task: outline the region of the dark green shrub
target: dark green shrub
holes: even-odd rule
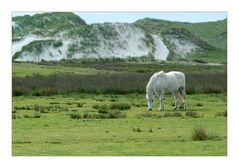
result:
[[[56,41],[54,42],[53,43],[53,47],[55,48],[59,47],[63,45],[62,41]]]

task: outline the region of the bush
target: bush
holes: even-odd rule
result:
[[[53,44],[54,49],[55,48],[59,47],[63,45],[62,41],[55,41]]]

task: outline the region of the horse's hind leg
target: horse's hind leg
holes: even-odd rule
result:
[[[181,94],[183,98],[184,109],[187,109],[187,98],[185,90],[185,88],[181,88],[179,89]]]
[[[164,93],[163,90],[160,94],[159,99],[160,103],[160,107],[159,110],[162,111],[164,110]]]
[[[178,90],[174,92],[172,92],[174,99],[175,104],[174,109],[178,109],[179,107],[179,98],[180,94]]]

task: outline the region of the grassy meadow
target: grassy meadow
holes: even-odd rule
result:
[[[199,65],[167,63],[113,62],[101,61],[103,62],[72,62],[62,61],[58,63],[51,62],[33,63],[13,63],[12,131],[12,155],[17,156],[223,156],[227,155],[227,94],[226,90],[227,86],[226,66]],[[173,98],[170,94],[165,96],[165,112],[158,112],[159,102],[155,104],[152,112],[148,112],[145,96],[145,87],[149,78],[153,73],[160,70],[179,70],[185,72],[187,76],[188,110],[179,109],[178,111],[173,111]]]

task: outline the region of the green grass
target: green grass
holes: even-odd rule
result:
[[[38,74],[48,76],[52,74],[60,73],[77,74],[85,75],[87,74],[110,73],[103,70],[99,70],[92,68],[73,67],[68,66],[54,65],[41,65],[34,63],[13,63],[12,73],[14,77],[15,76],[23,77],[26,76],[31,76],[35,74]]]
[[[223,156],[227,155],[227,96],[225,91],[226,85],[223,85],[224,90],[218,94],[195,94],[196,92],[192,92],[188,97],[188,103],[189,109],[185,111],[181,109],[175,113],[172,106],[173,100],[171,95],[165,96],[165,112],[158,112],[159,103],[158,99],[151,114],[147,110],[147,105],[144,92],[146,83],[141,82],[143,90],[136,95],[136,91],[129,95],[129,90],[124,95],[118,94],[101,94],[94,92],[90,94],[83,93],[79,91],[73,91],[63,95],[59,94],[46,96],[12,96],[12,155],[17,156],[101,156],[117,156],[121,155],[128,156],[170,156],[174,155],[189,156]],[[52,85],[53,92],[57,85],[65,89],[74,89],[72,83],[78,83],[75,78],[86,77],[84,81],[80,86],[84,88],[92,86],[99,89],[106,86],[107,83],[101,84],[100,79],[110,78],[112,82],[119,82],[118,85],[123,86],[121,82],[127,81],[125,89],[129,88],[129,84],[133,79],[130,74],[142,76],[161,70],[167,71],[174,70],[180,70],[190,75],[186,77],[190,82],[187,88],[194,85],[203,92],[205,92],[205,87],[210,84],[210,80],[218,79],[223,77],[222,84],[225,84],[226,78],[226,66],[195,65],[187,64],[180,64],[160,62],[130,62],[119,60],[112,62],[112,60],[83,60],[52,62],[42,62],[38,64],[32,63],[13,63],[13,90],[27,80],[38,89],[44,87],[48,88],[53,82],[47,83],[48,80],[42,81],[42,79],[68,79],[65,83],[62,81]],[[195,128],[204,128],[209,133],[213,133],[217,138],[212,138],[202,141],[195,141],[192,137],[192,133]],[[198,79],[201,81],[200,85],[196,85]],[[215,85],[212,85],[215,89],[219,82]],[[207,93],[213,93],[209,90],[206,90]],[[37,77],[36,73],[42,75]],[[21,80],[14,80],[19,77]],[[207,83],[203,82],[207,79]]]
[[[167,62],[148,62],[150,63],[144,62],[124,62],[127,60],[118,60],[114,62],[104,60],[94,59],[86,59],[88,60],[81,59],[78,60],[74,60],[71,62],[65,61],[63,60],[59,62],[52,62],[30,63],[18,63],[14,62],[12,65],[12,72],[13,76],[17,76],[21,77],[26,76],[31,76],[35,74],[43,75],[48,76],[53,74],[62,73],[76,74],[85,75],[106,74],[118,73],[127,72],[136,72],[141,73],[156,72],[162,70],[166,71],[176,70],[181,71],[186,73],[195,72],[208,72],[206,73],[213,72],[213,73],[220,72],[227,72],[227,66],[225,65],[220,66],[204,65],[180,64],[175,65],[175,63]]]
[[[156,34],[159,34],[172,29],[185,29],[192,33],[196,36],[199,37],[206,42],[217,47],[222,49],[226,49],[227,43],[227,19],[217,21],[213,22],[192,23],[184,22],[175,22],[163,20],[154,19],[150,18],[146,18],[136,21],[134,24],[143,28],[148,32]]]
[[[40,35],[44,35],[53,36],[61,30],[65,30],[70,28],[77,27],[82,25],[86,25],[85,21],[83,20],[77,15],[71,12],[52,12],[50,13],[36,14],[32,16],[27,15],[23,16],[12,17],[12,21],[13,21],[19,25],[19,28],[18,26],[13,28],[13,39],[20,36],[23,36],[29,33],[29,32],[33,34]]]
[[[139,115],[148,113],[144,94],[113,95],[74,94],[70,95],[60,95],[44,97],[22,97],[24,96],[13,97],[12,103],[13,113],[14,117],[12,121],[12,152],[14,156],[77,156],[93,156],[97,155],[102,156],[117,156],[121,155],[128,156],[170,156],[174,155],[187,156],[197,155],[204,156],[223,156],[227,155],[227,118],[216,114],[223,113],[227,110],[226,100],[227,94],[197,94],[188,96],[189,111],[194,112],[201,116],[196,118],[187,116],[185,111],[180,109],[178,112],[182,115],[170,115],[166,117],[165,114],[174,114],[172,103],[173,99],[171,95],[166,95],[165,106],[166,112],[158,112],[159,101],[157,101],[153,109],[152,114],[163,115],[160,117]],[[126,114],[126,118],[104,119],[97,119],[83,118],[75,119],[71,118],[72,113],[82,115],[87,114],[95,114],[99,111],[92,107],[97,104],[109,106],[116,103],[121,104],[130,104],[130,109],[121,111]],[[204,128],[210,132],[215,132],[218,138],[202,141],[194,141],[192,138],[192,132],[196,127],[200,127]],[[28,115],[30,117],[23,117]]]

